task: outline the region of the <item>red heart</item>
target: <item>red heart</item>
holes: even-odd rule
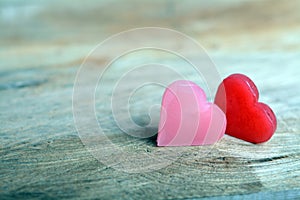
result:
[[[253,143],[260,143],[268,141],[272,136],[276,129],[277,123],[276,118],[273,112],[270,107],[263,103],[258,102],[259,94],[257,88],[251,79],[244,75],[240,74],[233,74],[223,80],[219,87],[215,98],[215,102],[226,114],[227,121],[226,134],[230,135],[237,138]]]

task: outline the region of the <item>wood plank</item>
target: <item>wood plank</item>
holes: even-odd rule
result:
[[[114,7],[114,11],[122,11],[123,21],[110,13],[109,9],[113,4],[93,1],[87,2],[87,10],[81,12],[81,5],[78,0],[68,8],[62,8],[58,1],[42,4],[37,1],[16,5],[3,0],[1,9],[14,5],[18,12],[16,19],[24,14],[23,25],[16,27],[9,24],[2,20],[0,24],[0,132],[1,142],[0,157],[0,199],[14,199],[18,198],[37,199],[75,198],[80,199],[110,199],[114,198],[131,199],[234,199],[270,198],[275,199],[300,198],[300,103],[299,89],[300,81],[299,40],[298,36],[300,28],[297,22],[300,1],[278,1],[278,6],[268,1],[249,1],[220,3],[216,7],[213,3],[191,2],[184,5],[177,0],[174,4],[158,1],[146,3],[149,11],[134,1],[137,13],[127,15],[132,8],[128,6]],[[174,24],[169,26],[190,34],[205,46],[223,78],[232,73],[245,73],[253,79],[260,91],[260,99],[270,105],[274,110],[278,118],[278,128],[273,138],[265,144],[255,145],[227,136],[214,146],[208,147],[188,147],[172,148],[171,153],[178,153],[178,157],[166,166],[150,172],[130,173],[118,170],[119,166],[125,169],[138,163],[146,166],[151,165],[159,153],[165,151],[155,146],[155,136],[143,139],[123,133],[116,124],[109,106],[112,87],[124,71],[131,69],[149,56],[153,58],[162,58],[174,68],[184,74],[190,79],[203,84],[198,75],[194,74],[190,67],[174,56],[155,51],[139,52],[124,57],[114,64],[103,78],[104,93],[99,87],[96,93],[96,116],[107,137],[116,145],[120,146],[127,156],[146,155],[135,157],[136,163],[120,163],[110,166],[100,161],[91,154],[81,141],[75,126],[72,111],[72,100],[73,84],[78,70],[84,58],[97,43],[113,33],[138,25],[150,25],[158,20],[150,13],[159,7],[158,13],[161,20],[158,25]],[[136,91],[131,100],[132,117],[140,126],[149,123],[148,112],[149,106],[159,104],[163,88],[154,86],[149,86]],[[128,80],[123,92],[117,94],[119,98],[126,96],[129,89],[138,82],[156,77],[163,79],[168,77],[168,73],[161,70],[145,73]],[[95,66],[103,69],[105,62],[111,59],[111,50],[105,56],[92,60]],[[109,153],[113,159],[125,159],[120,155],[114,155],[110,146],[104,146],[96,152]],[[25,18],[26,9],[37,9],[31,18]],[[157,105],[153,110],[153,120],[158,120],[159,112]],[[215,31],[204,28],[214,23],[218,25]],[[144,131],[155,133],[157,126],[153,125]],[[138,20],[134,18],[148,12],[149,17]],[[78,30],[79,25],[86,20],[86,30]],[[102,22],[102,27],[94,26],[98,19]],[[195,5],[204,12],[200,15]],[[141,130],[132,129],[131,135]],[[69,16],[65,16],[64,11],[69,11]],[[102,15],[98,13],[98,9],[103,10]],[[284,11],[286,15],[276,15]],[[125,114],[121,120],[127,120]],[[266,21],[259,21],[263,16]],[[61,16],[60,20],[54,16]],[[284,23],[281,19],[289,21]]]

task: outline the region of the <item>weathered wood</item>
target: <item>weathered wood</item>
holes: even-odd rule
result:
[[[266,199],[300,198],[300,103],[299,87],[300,83],[299,38],[300,30],[298,13],[300,1],[279,1],[275,3],[267,1],[243,1],[239,3],[217,1],[212,3],[196,2],[191,3],[150,1],[142,6],[132,0],[133,9],[126,4],[113,7],[111,3],[98,3],[91,1],[87,3],[86,10],[82,11],[80,1],[72,1],[72,6],[62,9],[60,1],[52,1],[44,5],[37,1],[15,5],[10,1],[3,1],[0,5],[1,16],[0,21],[0,131],[1,142],[0,181],[0,199],[24,198],[29,199],[59,199],[63,198],[92,199],[192,199],[206,198],[211,199],[221,198],[225,199],[238,198],[250,199],[257,198]],[[260,91],[260,100],[268,103],[274,110],[278,118],[278,128],[273,138],[265,144],[255,145],[227,136],[213,147],[193,147],[173,148],[182,153],[171,165],[149,172],[131,173],[115,170],[116,166],[107,166],[91,155],[80,139],[74,124],[72,109],[72,99],[73,85],[77,71],[84,58],[96,44],[111,34],[134,26],[166,26],[186,32],[204,44],[223,77],[236,72],[245,73],[253,79]],[[121,74],[125,66],[130,69],[132,61],[138,54],[133,54],[114,64],[104,77],[105,92],[96,91],[96,114],[100,123],[110,140],[127,152],[142,153],[150,157],[141,158],[140,163],[147,163],[154,154],[160,151],[155,144],[155,137],[142,139],[125,134],[116,126],[108,106],[112,84]],[[149,123],[148,106],[159,103],[163,88],[149,87],[137,91],[132,100],[132,117],[140,126]],[[174,57],[163,55],[166,61],[174,64],[173,67],[186,74],[190,80],[202,81]],[[92,61],[96,67],[104,67],[103,63],[111,59],[109,50],[106,55]],[[133,85],[138,81],[147,77],[158,76],[156,71],[128,80],[128,86]],[[161,53],[149,52],[145,55],[161,56]],[[154,132],[157,127],[153,126],[148,130]],[[160,73],[162,79],[169,74]],[[158,115],[158,110],[154,109],[156,120]],[[149,18],[141,18],[145,12]],[[111,149],[99,149],[105,153]],[[113,14],[118,12],[122,19]],[[10,6],[11,11],[4,10]],[[117,95],[124,96],[126,92]],[[86,29],[80,28],[84,24]]]

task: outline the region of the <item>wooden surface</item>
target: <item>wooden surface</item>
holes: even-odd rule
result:
[[[151,1],[144,2],[134,1],[87,1],[85,5],[78,1],[51,1],[42,3],[36,0],[26,1],[5,1],[0,1],[0,135],[1,139],[0,184],[0,199],[62,199],[66,198],[83,199],[229,199],[300,199],[300,98],[299,94],[300,76],[300,14],[300,0],[286,1],[216,1]],[[99,43],[111,35],[124,30],[142,26],[160,26],[175,29],[191,36],[203,45],[214,62],[223,78],[232,73],[245,73],[253,79],[260,91],[260,100],[267,103],[272,107],[278,118],[278,128],[273,138],[265,144],[255,145],[226,136],[214,147],[194,147],[174,148],[174,151],[183,152],[174,162],[167,166],[150,172],[130,173],[118,170],[101,162],[91,155],[80,139],[74,123],[72,109],[72,98],[73,86],[77,71],[86,55]],[[122,147],[125,152],[142,153],[150,156],[161,150],[155,146],[155,139],[140,139],[123,133],[115,124],[106,101],[101,102],[100,98],[109,100],[109,92],[98,91],[96,103],[96,115],[106,134],[113,143]],[[160,103],[162,88],[149,87],[136,93],[132,102],[133,119],[140,125],[147,124],[148,105]],[[110,87],[122,72],[124,66],[130,66],[132,60],[137,54],[132,57],[124,57],[107,72],[104,81],[104,87]],[[103,64],[111,59],[111,49],[104,56],[93,60],[95,67],[104,68]],[[129,86],[146,77],[157,76],[157,72],[140,75],[128,81]],[[190,68],[180,67],[180,63],[172,57],[161,55],[184,73]],[[187,72],[188,79],[198,81],[195,74]],[[147,55],[162,56],[156,52],[148,52]],[[138,162],[147,164],[147,156]],[[162,79],[169,74],[160,73]],[[158,127],[152,126],[150,131],[154,131]],[[109,148],[98,151],[108,152]],[[154,117],[159,115],[156,109]]]

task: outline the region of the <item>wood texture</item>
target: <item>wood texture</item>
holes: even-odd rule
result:
[[[88,1],[83,8],[80,1],[54,1],[43,3],[33,0],[25,2],[5,1],[0,2],[0,135],[1,139],[0,184],[0,199],[135,199],[261,199],[300,199],[300,97],[299,93],[300,79],[300,31],[299,16],[300,1],[210,1],[188,1],[184,3],[180,1],[149,1],[142,4],[137,1],[118,1],[106,2]],[[273,138],[265,144],[255,145],[227,136],[213,147],[184,147],[184,152],[171,164],[163,168],[149,172],[135,173],[127,173],[104,164],[91,155],[81,141],[74,124],[72,109],[72,98],[73,86],[76,74],[84,58],[94,46],[111,35],[120,31],[139,26],[161,26],[176,29],[196,38],[207,50],[223,78],[232,73],[245,73],[253,79],[260,91],[260,100],[269,104],[278,116],[278,128]],[[122,72],[124,66],[130,67],[133,60],[138,54],[120,59],[106,74],[104,80],[105,92],[96,91],[96,114],[108,138],[125,151],[137,153],[142,152],[150,156],[159,151],[155,144],[155,138],[141,139],[125,134],[116,126],[108,106],[98,99],[110,100],[109,93],[112,85]],[[159,104],[162,88],[150,87],[138,91],[132,101],[132,117],[140,126],[148,123],[148,105]],[[177,59],[163,55],[166,61],[171,63],[191,80],[199,81],[194,73],[183,67]],[[93,60],[96,67],[104,68],[103,63],[111,59],[109,50],[105,56]],[[128,80],[128,86],[148,77],[158,76],[156,71]],[[156,52],[149,52],[144,55],[162,56]],[[159,73],[162,79],[169,74]],[[146,157],[138,162],[148,162]],[[157,108],[153,116],[158,118]],[[153,126],[150,131],[155,131],[157,127]],[[175,148],[175,152],[183,149]]]

